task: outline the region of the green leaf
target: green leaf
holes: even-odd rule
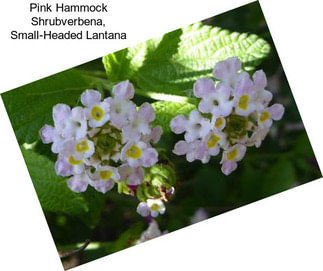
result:
[[[75,105],[77,102],[82,91],[91,86],[91,81],[82,76],[77,70],[68,70],[23,86],[2,94],[2,97],[14,130],[19,144],[26,142],[31,143],[39,139],[38,132],[43,125],[47,123],[52,123],[52,107],[58,103],[63,103],[71,105]]]
[[[159,125],[163,128],[163,132],[170,132],[170,121],[176,116],[180,114],[186,115],[187,116],[192,110],[196,109],[196,106],[190,103],[178,103],[166,101],[158,101],[160,102],[156,102],[152,103],[152,107],[153,107],[156,113],[156,118],[153,124],[155,125]]]
[[[152,39],[134,46],[103,57],[103,61],[109,81],[117,82],[128,79],[134,83],[137,88],[137,93],[146,95],[153,98],[152,92],[168,94],[174,94],[182,96],[187,96],[188,92],[186,90],[191,89],[195,80],[201,77],[210,76],[215,64],[216,63],[229,57],[236,56],[240,58],[243,64],[243,68],[246,70],[254,69],[268,54],[270,50],[269,44],[264,40],[253,34],[231,32],[217,27],[208,26],[198,23],[166,34],[161,37]]]
[[[271,167],[266,175],[263,180],[262,187],[262,191],[263,197],[270,196],[277,193],[284,191],[293,187],[296,183],[296,177],[295,170],[292,163],[289,159],[285,158],[281,158]]]
[[[46,157],[34,152],[34,151],[21,148],[22,153],[24,158],[31,178],[41,205],[44,211],[48,211],[58,213],[64,213],[73,216],[79,217],[83,222],[89,226],[92,226],[98,223],[104,202],[105,198],[103,194],[98,193],[89,187],[85,193],[75,193],[70,190],[67,185],[66,178],[63,178],[57,175],[54,168],[54,163]]]
[[[72,215],[79,215],[89,210],[86,202],[82,195],[71,191],[67,186],[66,179],[56,175],[53,162],[47,158],[32,151],[21,148],[22,153],[24,158],[31,178],[34,186],[42,207],[44,211],[48,211],[66,213]]]

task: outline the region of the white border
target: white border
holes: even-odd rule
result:
[[[272,270],[322,270],[323,264],[321,255],[323,220],[321,215],[323,203],[323,181],[319,180],[296,188],[178,231],[157,239],[75,268],[74,270],[127,270],[177,270]],[[1,1],[1,75],[0,89],[4,91],[68,68],[145,39],[220,13],[251,1],[195,1],[191,3],[180,1],[109,1],[115,8],[111,23],[112,27],[124,27],[132,34],[127,42],[113,43],[99,43],[95,44],[81,43],[77,47],[70,43],[48,43],[36,42],[15,44],[7,39],[5,34],[15,25],[25,25],[25,14],[23,8],[27,1]],[[1,221],[0,225],[1,239],[1,270],[63,270],[52,239],[12,130],[2,102],[0,102],[0,151],[1,178],[2,185],[0,191]],[[323,157],[321,141],[323,137],[322,126],[322,93],[320,84],[322,56],[321,51],[321,10],[318,1],[282,1],[262,0],[261,5],[303,120],[319,163],[322,169]]]

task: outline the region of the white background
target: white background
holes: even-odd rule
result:
[[[322,248],[323,244],[323,183],[321,179],[290,190],[148,242],[78,267],[72,270],[176,270],[267,270],[323,270]],[[2,92],[85,62],[122,48],[237,7],[250,1],[213,0],[185,1],[164,0],[160,1],[108,1],[111,12],[104,16],[109,31],[128,32],[128,41],[13,41],[9,39],[9,34],[12,29],[33,30],[28,26],[31,15],[28,11],[28,1],[1,1],[0,15],[1,39],[0,91]],[[0,270],[63,270],[52,239],[2,102],[0,100],[0,215]],[[320,166],[323,169],[322,132],[322,59],[322,9],[318,0],[298,1],[286,0],[282,1],[262,0],[260,2],[282,63]],[[101,3],[93,0],[87,3]]]

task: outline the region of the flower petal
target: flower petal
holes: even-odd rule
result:
[[[53,126],[45,124],[41,129],[39,132],[39,134],[43,143],[46,144],[50,143],[54,141],[54,137],[56,132],[56,130]]]
[[[226,175],[228,175],[232,172],[237,168],[237,163],[234,161],[226,161],[222,164],[221,171]]]
[[[64,104],[58,104],[53,107],[53,110],[52,115],[55,125],[58,128],[63,128],[62,125],[69,116],[71,111],[70,107],[68,105]]]
[[[72,191],[77,193],[86,191],[88,184],[88,177],[84,174],[80,175],[75,175],[68,180],[68,185],[69,187]]]
[[[99,103],[100,103],[101,97],[101,93],[95,90],[87,90],[83,92],[81,96],[81,101],[83,105],[87,107],[91,107]]]
[[[266,74],[262,71],[264,70],[260,70],[256,71],[253,75],[253,77],[254,85],[255,85],[257,89],[264,89],[267,85],[267,81]]]
[[[102,193],[104,194],[108,191],[112,189],[114,186],[114,182],[112,181],[104,181],[98,180],[100,181],[95,181],[91,182],[91,184],[97,191]]]
[[[215,66],[213,73],[213,76],[218,79],[225,81],[228,77],[232,77],[232,75],[236,74],[241,68],[241,63],[238,57],[232,57],[222,61],[218,62]]]
[[[183,155],[185,154],[190,150],[189,145],[186,141],[180,140],[182,141],[179,141],[175,144],[173,152],[174,153],[177,155]]]
[[[285,110],[283,106],[280,104],[275,104],[273,105],[268,108],[268,112],[270,113],[272,119],[275,120],[279,120],[281,119],[283,115]]]
[[[171,130],[176,134],[180,134],[184,132],[185,132],[188,120],[187,119],[184,115],[179,115],[177,116],[171,120],[170,125]]]
[[[140,117],[146,121],[147,122],[152,122],[155,118],[155,112],[153,108],[150,103],[145,102],[145,103],[141,105],[138,113]]]
[[[200,78],[194,83],[193,90],[194,96],[198,97],[199,98],[207,98],[210,94],[211,93],[215,91],[214,82],[214,81],[208,78]]]
[[[150,167],[157,163],[158,159],[158,152],[153,148],[148,148],[144,150],[143,155],[143,166],[146,167]]]
[[[55,164],[55,170],[58,175],[65,177],[69,176],[73,174],[73,167],[68,163],[64,157],[60,156],[59,156]]]
[[[134,89],[132,83],[131,84],[129,80],[126,80],[119,83],[113,87],[112,91],[115,97],[116,97],[124,99],[132,99],[134,96]]]
[[[144,202],[140,202],[137,207],[137,213],[144,217],[146,217],[150,215],[150,209],[147,204],[147,203]]]
[[[155,126],[152,130],[152,131],[150,135],[150,141],[155,144],[160,140],[161,136],[163,131],[161,126],[157,125],[159,126]]]

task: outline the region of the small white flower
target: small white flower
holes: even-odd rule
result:
[[[84,111],[84,109],[80,107],[74,107],[70,112],[70,113],[66,119],[64,124],[65,124],[64,128],[62,129],[61,134],[64,138],[68,139],[72,138],[79,139],[85,137],[87,133],[87,123]]]
[[[222,132],[215,130],[214,130],[207,136],[205,140],[200,143],[196,151],[196,156],[195,154],[196,159],[201,160],[203,164],[209,162],[211,156],[216,156],[218,155],[220,151],[220,147],[225,148],[227,144],[226,139],[226,134]]]
[[[86,173],[82,173],[84,174],[75,175],[70,178],[67,183],[68,183],[69,188],[74,192],[78,193],[86,191],[87,188],[89,183],[89,178]]]
[[[106,101],[101,102],[101,93],[97,91],[93,90],[87,90],[81,94],[81,101],[82,103],[85,107],[85,113],[86,117],[89,121],[89,126],[93,128],[100,127],[101,127],[109,120],[110,116],[109,117],[110,104]]]
[[[126,180],[127,184],[130,185],[140,185],[142,182],[144,178],[144,173],[145,175],[144,169],[140,167],[136,168],[131,167],[125,164],[126,165],[121,165],[119,168],[120,180]]]
[[[281,119],[284,113],[284,107],[280,104],[275,104],[261,111],[260,112],[258,120],[258,123],[260,127],[270,128],[272,125],[274,119],[276,121]]]
[[[211,124],[212,128],[213,126],[215,130],[221,131],[225,128],[226,124],[226,121],[224,117],[212,117]]]
[[[150,214],[150,209],[147,204],[146,202],[140,202],[137,207],[137,213],[144,217],[148,217]]]
[[[52,143],[51,149],[53,153],[59,153],[60,149],[61,149],[62,145],[65,141],[66,140],[56,128],[50,125],[45,124],[41,129],[39,132],[40,137],[43,143],[46,144]]]
[[[192,142],[187,143],[189,142],[182,140],[180,141],[179,141],[175,144],[173,152],[174,153],[177,155],[186,155],[186,158],[188,162],[191,162],[197,159],[196,156],[197,151],[201,144],[201,140],[197,140]]]
[[[247,116],[249,115],[256,110],[255,100],[256,96],[256,93],[252,82],[249,77],[240,78],[242,79],[237,82],[237,85],[235,89],[235,96],[234,100],[235,106],[235,113],[238,115],[243,116]]]
[[[132,84],[131,84],[129,80],[126,80],[119,83],[113,87],[112,92],[114,95],[114,97],[124,99],[132,99],[134,96],[134,88]]]
[[[158,126],[153,127],[151,133],[147,135],[143,135],[141,140],[147,144],[151,144],[151,143],[155,144],[158,143],[161,137],[163,131],[161,126],[157,125]]]
[[[98,166],[95,172],[91,177],[92,180],[103,181],[119,181],[120,179],[120,175],[118,171],[118,168],[110,166]]]
[[[244,156],[246,152],[246,146],[241,144],[237,144],[222,152],[224,153],[223,154],[221,162],[220,162],[222,165],[221,169],[224,174],[227,175],[228,175],[237,168],[237,162],[241,160]]]
[[[138,212],[141,216],[148,217],[146,216],[156,217],[160,214],[164,214],[166,209],[164,204],[161,200],[155,199],[148,199],[147,202],[140,202],[137,208],[137,214]]]
[[[120,129],[124,126],[128,124],[136,112],[136,105],[129,99],[132,99],[134,95],[134,89],[132,84],[127,80],[119,83],[113,87],[112,92],[114,97],[105,98],[104,102],[108,102],[110,106],[110,121],[112,125]]]
[[[121,161],[126,162],[127,162],[129,166],[136,168],[141,166],[146,167],[150,167],[154,165],[158,160],[158,154],[156,150],[154,148],[150,147],[145,143],[141,141],[137,142],[129,142],[122,148],[121,155]]]
[[[208,118],[203,118],[200,113],[196,110],[194,110],[190,112],[190,113],[186,123],[186,127],[184,137],[187,142],[192,142],[200,138],[204,138],[209,132],[211,129],[211,123]]]
[[[241,63],[238,57],[231,57],[227,59],[223,61],[218,62],[215,66],[213,73],[214,78],[215,78],[222,81],[221,82],[225,83],[225,84],[233,89],[235,88],[237,81],[239,81],[241,76],[245,76],[245,72],[238,73],[241,68]]]
[[[55,164],[55,170],[58,176],[59,175],[65,177],[73,175],[74,171],[73,170],[73,166],[69,163],[68,162],[64,156],[60,155],[59,155],[57,160]]]
[[[170,123],[170,127],[172,131],[176,134],[180,134],[185,132],[187,127],[188,121],[188,119],[183,115],[178,115],[172,119]]]
[[[253,74],[253,78],[254,86],[256,93],[255,102],[257,109],[258,110],[262,110],[266,107],[267,107],[273,96],[271,92],[267,90],[265,90],[265,88],[267,85],[267,79],[265,74],[262,70],[258,70]]]
[[[87,158],[91,157],[94,152],[94,143],[91,141],[85,138],[77,140],[68,140],[63,143],[60,152],[61,155],[65,157],[67,163],[71,165],[75,174],[80,174],[84,172],[85,168],[85,163]]]
[[[122,128],[122,132],[123,142],[132,141],[136,141],[140,139],[142,134],[143,135],[149,135],[151,132],[150,122],[152,122],[155,118],[155,112],[151,105],[148,103],[143,103],[139,109],[139,111],[134,114],[128,124]]]
[[[103,101],[107,101],[110,105],[110,121],[112,125],[120,129],[124,126],[128,124],[130,119],[131,119],[136,112],[136,106],[132,101],[126,100],[122,98],[116,97],[113,98],[111,97],[108,98]]]
[[[148,199],[147,202],[147,204],[150,209],[150,213],[152,217],[156,217],[160,214],[164,214],[166,209],[164,204],[161,200],[155,199]]]
[[[54,125],[58,132],[61,132],[62,130],[65,126],[66,119],[68,119],[69,118],[71,113],[71,109],[68,105],[64,104],[56,104],[53,108],[52,112],[52,116],[54,121]]]
[[[206,94],[205,94],[201,97],[202,99],[199,104],[199,110],[203,113],[210,113],[215,117],[221,117],[219,116],[225,117],[231,114],[233,106],[234,100],[233,102],[232,89],[225,84],[221,83],[218,83],[214,90],[210,91]]]
[[[91,181],[90,180],[90,185],[92,186],[98,191],[102,193],[105,193],[113,188],[115,183],[116,182],[120,180],[120,176],[117,168],[109,166],[98,166],[95,172],[93,173],[89,173]]]
[[[94,144],[91,140],[89,140],[86,138],[80,138],[82,139],[74,140],[69,140],[65,141],[62,147],[61,154],[65,156],[66,157],[68,157],[72,155],[77,159],[83,159],[88,158],[93,155],[94,151],[95,151]]]

